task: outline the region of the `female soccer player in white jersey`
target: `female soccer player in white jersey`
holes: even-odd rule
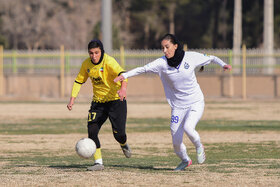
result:
[[[172,109],[171,114],[171,122],[170,126],[174,151],[182,161],[175,170],[183,170],[192,164],[192,159],[188,156],[186,147],[183,142],[184,131],[195,146],[197,154],[197,160],[200,165],[206,160],[205,152],[198,133],[195,128],[203,113],[204,109],[204,97],[196,78],[195,73],[195,67],[208,65],[211,61],[221,66],[225,70],[231,70],[231,66],[226,64],[219,58],[214,56],[210,56],[195,52],[184,52],[182,46],[176,37],[171,34],[166,34],[161,40],[161,44],[164,56],[142,67],[139,67],[122,74],[115,79],[114,82],[122,81],[130,77],[145,73],[153,73],[158,74],[162,82],[167,100]]]

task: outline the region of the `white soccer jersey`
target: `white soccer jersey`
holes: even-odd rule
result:
[[[196,78],[195,73],[195,68],[198,66],[203,66],[207,65],[211,62],[218,64],[223,67],[227,63],[225,63],[219,58],[214,56],[210,56],[195,52],[186,52],[183,59],[179,66],[175,68],[168,65],[166,57],[164,56],[142,67],[139,67],[127,72],[122,74],[124,78],[128,78],[134,76],[144,73],[154,73],[159,75],[163,85],[167,101],[172,108],[186,108],[192,104],[199,101],[204,99],[204,97]]]

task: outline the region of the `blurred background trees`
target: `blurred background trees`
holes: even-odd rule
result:
[[[112,28],[113,34],[113,48],[117,49],[123,44],[125,48],[136,49],[150,49],[159,48],[159,40],[162,35],[168,32],[175,33],[183,43],[188,44],[189,48],[231,48],[232,46],[234,0],[173,0],[169,1],[157,0],[112,0],[113,4]],[[101,0],[50,0],[46,1],[32,0],[0,0],[0,43],[7,49],[58,49],[60,45],[64,45],[66,49],[85,49],[89,40],[95,37],[102,39],[100,23],[101,19]],[[246,43],[248,48],[254,48],[261,47],[263,42],[263,12],[264,0],[242,0],[242,11],[243,43]],[[275,48],[280,48],[280,0],[274,0],[274,28]]]

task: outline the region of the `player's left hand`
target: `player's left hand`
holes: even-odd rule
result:
[[[114,79],[114,82],[118,83],[116,82],[121,81],[125,80],[125,78],[121,75],[117,77]]]
[[[224,65],[223,68],[225,70],[229,70],[229,72],[232,68],[231,65]]]
[[[118,91],[117,92],[119,96],[121,101],[125,100],[126,96],[126,89],[124,88],[122,88]]]

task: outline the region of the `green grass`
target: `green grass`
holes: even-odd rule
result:
[[[2,121],[0,123],[0,134],[58,134],[81,133],[87,133],[87,123],[86,119],[31,119],[15,123]],[[280,131],[280,121],[267,121],[263,120],[255,121],[245,121],[247,120],[240,121],[210,120],[201,120],[197,126],[197,131],[245,131],[249,132],[268,131]],[[169,119],[161,118],[129,118],[127,121],[127,132],[150,132],[169,131]],[[102,127],[102,132],[111,132],[111,126],[108,121]]]
[[[219,131],[255,131],[253,132],[260,131],[280,131],[280,121],[266,120],[256,120],[258,121],[250,120],[252,121],[244,120],[233,121],[225,120],[201,120],[197,126],[197,130],[214,131],[212,130]]]
[[[267,175],[275,175],[280,176],[280,163],[279,159],[280,151],[279,146],[274,142],[265,142],[261,143],[222,143],[206,144],[207,162],[201,167],[197,166],[195,156],[195,151],[193,148],[189,149],[189,154],[193,159],[194,165],[185,172],[197,172],[204,171],[218,173],[230,173],[240,171],[244,169],[254,169],[268,170]],[[39,168],[48,167],[71,172],[76,171],[85,171],[85,168],[91,165],[93,161],[79,158],[74,151],[69,153],[69,150],[60,150],[59,152],[44,150],[31,150],[33,151],[20,152],[14,151],[5,154],[8,156],[1,156],[0,162],[8,162],[0,172],[0,174],[22,174],[26,171],[18,169],[26,167],[35,169],[28,171],[28,174],[42,174],[43,171]],[[123,156],[120,150],[109,150],[105,148],[103,150],[103,160],[107,168],[116,170],[146,173],[156,173],[160,172],[164,174],[169,174],[176,175],[173,170],[180,161],[174,154],[172,149],[167,149],[165,154],[162,156],[150,154],[134,154],[132,158],[128,159]],[[145,151],[149,151],[147,147],[142,149]],[[60,156],[64,151],[66,155]],[[182,173],[177,173],[177,175],[182,175]]]
[[[270,142],[252,143],[220,143],[208,144],[210,145],[204,144],[208,148],[206,149],[212,153],[209,156],[209,163],[215,163],[220,160],[224,160],[233,159],[243,161],[241,160],[262,159],[279,159],[280,152],[279,145],[278,146],[276,142],[268,141]]]
[[[108,169],[124,171],[147,173],[155,174],[159,172],[168,175],[182,175],[194,173],[204,172],[229,174],[236,172],[242,173],[245,170],[264,170],[267,176],[280,176],[280,161],[279,157],[280,153],[280,147],[279,142],[271,141],[253,143],[247,142],[241,143],[233,143],[229,142],[221,143],[211,143],[205,144],[207,157],[206,163],[200,166],[196,164],[196,154],[193,146],[188,147],[188,152],[194,163],[194,165],[184,172],[174,173],[173,170],[180,162],[179,158],[173,153],[172,145],[166,148],[159,148],[157,145],[133,146],[134,153],[132,158],[128,159],[124,157],[120,149],[108,150],[105,146],[102,150],[104,163]],[[19,151],[15,150],[1,154],[0,163],[6,163],[1,166],[0,174],[9,174],[13,175],[20,174],[39,175],[45,172],[43,168],[51,168],[65,171],[66,172],[84,172],[86,167],[91,165],[93,161],[79,158],[73,150],[63,149],[56,150],[38,149],[31,149],[33,150]],[[59,134],[80,133],[87,134],[87,127],[85,119],[31,119],[15,123],[9,122],[0,122],[0,134],[19,135],[18,139],[7,137],[2,138],[2,143],[7,143],[12,145],[16,143],[21,143],[20,135],[29,134]],[[214,120],[201,120],[198,125],[198,131],[242,131],[262,133],[264,131],[280,131],[280,121],[236,121]],[[169,133],[169,119],[159,118],[148,118],[142,119],[130,118],[127,122],[127,129],[128,133],[139,132],[158,132],[163,131]],[[111,133],[111,126],[107,121],[102,129],[102,133]],[[34,140],[28,140],[28,144]]]
[[[14,123],[10,123],[0,122],[0,134],[58,134],[79,133],[83,133],[87,132],[86,120],[80,119],[29,119],[31,120],[26,120],[19,123],[20,122]]]

